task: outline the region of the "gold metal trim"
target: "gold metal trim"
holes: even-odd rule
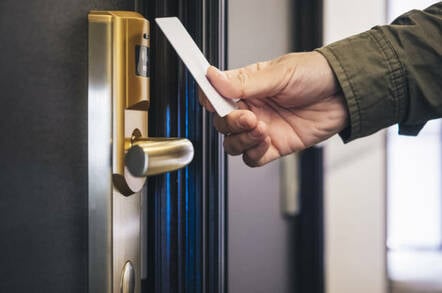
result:
[[[186,139],[162,138],[145,138],[148,134],[149,80],[147,70],[140,72],[136,60],[148,61],[149,35],[149,22],[136,12],[128,11],[91,11],[88,16],[89,24],[89,83],[88,102],[89,214],[89,293],[116,293],[122,290],[122,279],[130,283],[134,280],[133,286],[123,286],[131,292],[139,293],[141,289],[140,269],[141,265],[140,259],[142,191],[147,176],[173,171],[183,167],[191,162],[194,151],[191,142]]]
[[[115,293],[120,292],[122,270],[126,263],[130,262],[134,273],[132,277],[134,281],[133,292],[139,293],[141,289],[140,272],[141,191],[146,179],[132,176],[124,165],[125,147],[125,137],[130,137],[135,126],[142,134],[147,135],[147,111],[131,111],[125,109],[132,107],[127,103],[148,105],[148,90],[149,78],[135,74],[135,45],[148,46],[148,41],[144,36],[149,34],[147,21],[141,15],[134,12],[121,12],[93,11],[88,15],[89,25],[89,182],[89,292],[98,293]]]

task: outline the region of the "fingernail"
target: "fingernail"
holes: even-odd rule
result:
[[[218,67],[211,66],[214,70],[216,75],[217,75],[218,78],[223,78],[221,79],[227,80],[227,77],[225,73],[217,68]]]

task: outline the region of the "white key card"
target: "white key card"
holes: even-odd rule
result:
[[[167,38],[204,93],[220,117],[223,117],[237,108],[234,102],[226,99],[219,94],[206,77],[206,72],[210,65],[203,54],[178,18],[174,17],[167,17],[163,18],[155,18],[156,22]]]

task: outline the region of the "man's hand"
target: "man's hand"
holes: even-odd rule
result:
[[[335,77],[325,58],[320,53],[314,52],[306,53],[292,53],[267,62],[257,63],[243,68],[222,72],[211,66],[207,73],[207,77],[222,96],[232,99],[242,99],[238,103],[240,109],[234,111],[222,118],[216,115],[214,119],[214,123],[217,130],[225,135],[224,146],[226,152],[232,155],[243,155],[244,162],[250,166],[260,166],[285,155],[302,150],[326,139],[342,130],[346,125],[348,116],[344,99],[341,94]],[[200,93],[200,103],[209,111],[215,111],[206,97]]]

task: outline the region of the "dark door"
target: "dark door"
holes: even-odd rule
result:
[[[222,35],[218,34],[219,20],[222,16],[222,4],[215,1],[203,5],[202,1],[148,1],[142,2],[110,0],[92,1],[41,0],[28,2],[5,0],[0,2],[0,83],[1,87],[0,126],[2,137],[0,144],[0,232],[0,292],[88,292],[88,113],[87,104],[88,40],[87,17],[89,10],[140,10],[145,16],[178,15],[214,64],[222,66]],[[224,158],[218,145],[219,138],[210,125],[211,119],[198,107],[195,84],[166,43],[153,26],[151,45],[153,62],[150,119],[150,136],[178,136],[190,138],[195,145],[195,160],[187,169],[149,179],[147,266],[143,290],[147,292],[221,292],[223,283],[223,242]],[[210,31],[217,31],[211,38],[206,38]]]
[[[197,85],[157,27],[153,24],[151,31],[153,41],[151,45],[152,65],[151,93],[152,99],[149,112],[149,133],[153,136],[167,136],[188,137],[195,147],[195,156],[193,162],[186,169],[150,179],[148,183],[148,223],[148,266],[145,292],[159,292],[164,293],[187,292],[195,293],[204,292],[217,293],[226,292],[225,215],[225,156],[222,149],[221,138],[212,125],[212,117],[201,108],[198,102]],[[210,1],[202,0],[141,0],[138,8],[147,18],[152,20],[156,17],[178,16],[211,64],[223,68],[225,64],[225,1],[221,0]],[[156,121],[165,121],[160,125]]]
[[[2,136],[0,147],[0,163],[2,167],[0,178],[1,189],[0,212],[0,264],[0,292],[87,292],[88,280],[88,256],[87,121],[87,31],[87,14],[89,10],[98,8],[119,9],[133,9],[133,3],[125,1],[11,1],[0,1],[0,74],[1,100],[3,104],[0,108],[1,117],[0,129]]]

